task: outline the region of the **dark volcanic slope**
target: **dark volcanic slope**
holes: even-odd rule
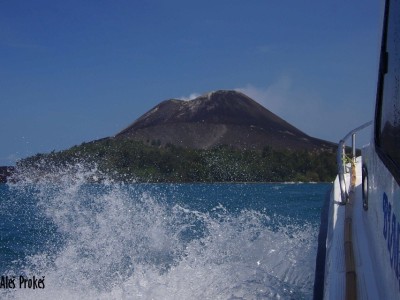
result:
[[[142,141],[146,143],[164,145],[168,143],[189,148],[207,149],[220,145],[227,145],[243,149],[255,148],[260,149],[266,146],[270,146],[274,148],[303,149],[332,149],[332,143],[310,137],[285,121],[242,93],[234,91],[217,91],[199,97],[190,101],[178,100],[174,99],[163,101],[141,117],[128,127],[116,135],[117,138],[129,138]]]

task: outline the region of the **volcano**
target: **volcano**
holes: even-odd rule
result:
[[[198,97],[189,101],[174,99],[165,100],[157,105],[115,136],[115,138],[126,138],[141,141],[146,144],[163,147],[169,144],[186,148],[207,149],[224,145],[238,149],[262,149],[267,146],[276,149],[323,151],[336,151],[336,145],[330,142],[312,137],[301,131],[241,92],[230,90],[219,90]]]

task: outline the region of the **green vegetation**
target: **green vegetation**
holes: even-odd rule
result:
[[[40,154],[21,160],[16,164],[19,169],[33,168],[41,174],[53,172],[74,164],[78,162],[83,162],[97,166],[99,174],[118,181],[159,182],[272,182],[295,181],[309,182],[332,181],[336,173],[335,154],[330,152],[317,152],[278,150],[266,147],[261,151],[257,150],[239,150],[223,146],[207,150],[186,149],[170,145],[163,147],[157,146],[157,141],[153,141],[154,146],[144,145],[143,143],[127,139],[103,139],[101,140],[82,144],[63,151],[46,154]]]

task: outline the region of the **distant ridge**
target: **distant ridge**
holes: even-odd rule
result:
[[[238,149],[262,149],[267,146],[276,149],[303,150],[327,150],[332,151],[337,148],[333,143],[311,137],[287,122],[244,94],[236,91],[228,90],[219,90],[198,97],[189,101],[175,99],[165,100],[157,105],[115,136],[115,138],[127,138],[162,147],[170,144],[186,148],[203,149],[209,149],[217,146],[226,145]]]

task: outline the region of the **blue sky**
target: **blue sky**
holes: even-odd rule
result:
[[[16,159],[42,152],[64,149],[83,142],[114,135],[161,101],[170,98],[187,98],[218,89],[234,89],[242,91],[307,134],[336,142],[350,130],[372,118],[375,98],[378,56],[383,1],[363,0],[355,1],[333,0],[320,1],[230,0],[174,1],[148,0],[126,1],[104,1],[13,0],[0,2],[0,165],[14,164]]]

